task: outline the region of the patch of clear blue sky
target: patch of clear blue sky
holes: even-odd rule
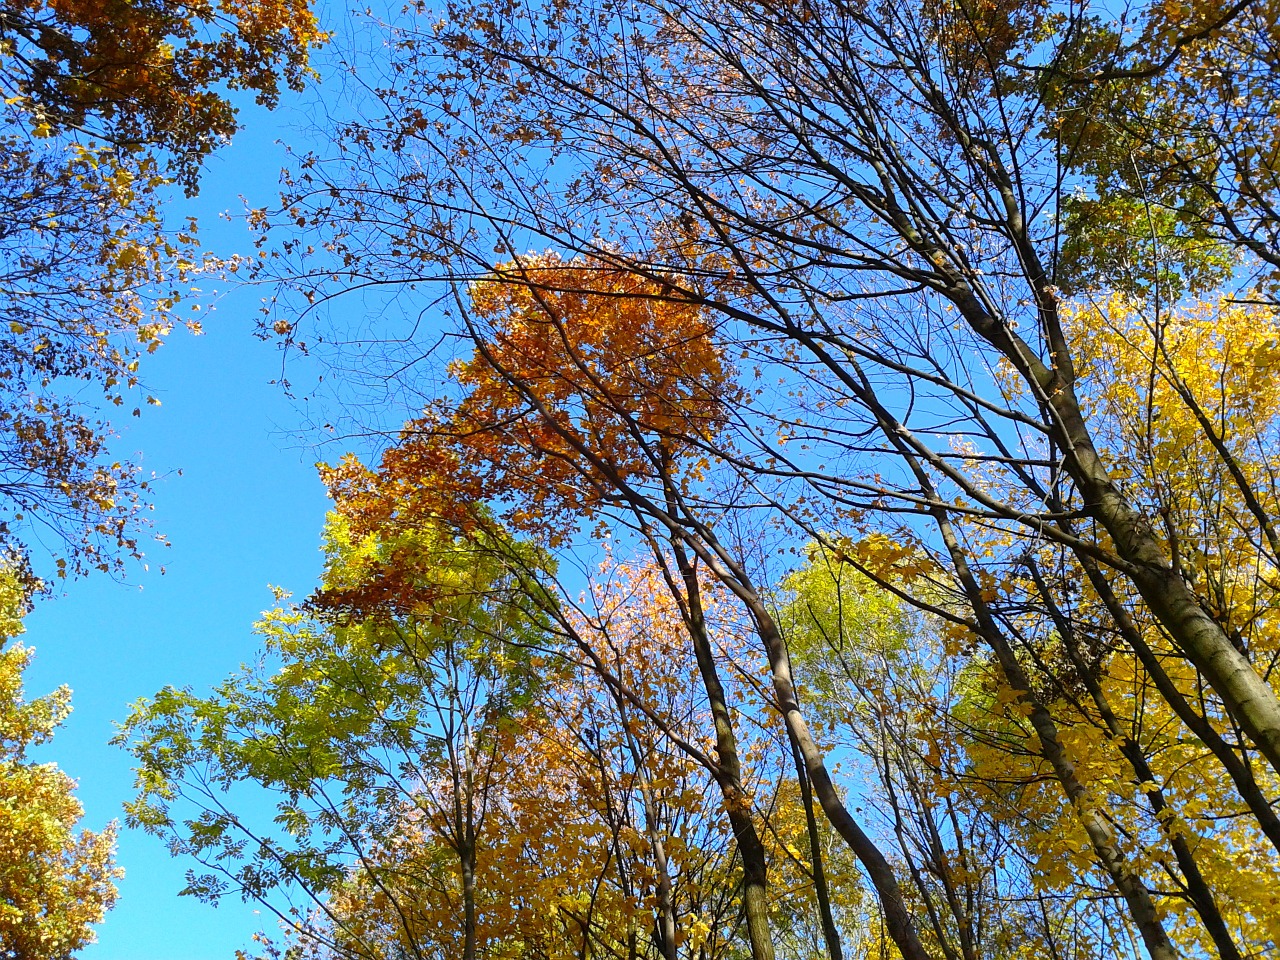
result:
[[[134,456],[143,468],[164,476],[155,488],[154,528],[168,536],[173,546],[148,549],[149,572],[134,566],[123,584],[101,576],[67,583],[64,594],[42,599],[28,619],[25,641],[38,649],[26,683],[31,697],[66,682],[73,690],[74,713],[38,759],[54,762],[78,780],[86,827],[96,829],[122,816],[121,804],[132,795],[133,777],[128,754],[107,744],[131,702],[169,684],[206,690],[259,650],[250,626],[271,602],[268,583],[307,594],[321,569],[320,532],[328,502],[313,465],[322,454],[298,442],[296,430],[303,419],[296,403],[270,382],[281,373],[279,352],[252,336],[262,290],[242,289],[228,292],[205,319],[205,334],[196,338],[179,330],[142,368],[146,386],[163,404],[117,423],[116,456]],[[253,931],[275,925],[252,905],[229,899],[216,909],[178,895],[190,863],[172,860],[160,840],[121,828],[118,862],[125,870],[118,904],[98,930],[98,942],[81,953],[83,960],[229,960],[237,948],[250,948]],[[299,116],[286,105],[274,115],[248,105],[240,112],[243,128],[233,144],[212,157],[197,200],[173,199],[169,213],[199,216],[206,247],[220,253],[249,249],[251,241],[242,224],[219,222],[221,212],[242,213],[242,194],[254,207],[273,203],[285,154],[277,139],[303,140],[290,131]],[[290,367],[295,384],[307,379],[306,368]]]

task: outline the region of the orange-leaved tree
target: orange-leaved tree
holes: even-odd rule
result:
[[[724,450],[735,406],[743,397],[707,312],[684,301],[667,284],[590,258],[567,262],[550,255],[513,261],[472,286],[465,316],[475,353],[452,368],[463,394],[455,404],[441,403],[405,426],[400,443],[386,452],[376,474],[350,458],[326,476],[340,509],[362,524],[411,523],[425,516],[447,517],[464,528],[477,501],[506,507],[503,515],[514,528],[541,533],[551,545],[563,544],[578,523],[605,520],[633,531],[659,565],[682,617],[715,719],[718,780],[747,874],[744,908],[756,960],[774,954],[767,916],[767,869],[756,826],[741,801],[743,777],[733,719],[708,636],[701,578],[704,572],[738,598],[761,641],[771,675],[773,708],[779,711],[824,811],[871,876],[892,938],[910,960],[926,956],[890,862],[849,812],[800,709],[785,643],[749,570],[751,549],[719,538],[714,523],[726,510],[706,478],[710,449]]]

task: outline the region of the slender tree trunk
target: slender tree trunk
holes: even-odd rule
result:
[[[656,830],[651,827],[648,831],[651,849],[654,856],[657,879],[657,894],[658,900],[655,921],[655,937],[658,941],[657,945],[665,960],[677,960],[678,953],[677,938],[677,924],[670,872],[664,844]]]
[[[677,960],[677,922],[669,864],[662,835],[659,829],[658,814],[647,772],[644,768],[640,751],[632,734],[625,699],[616,691],[612,691],[632,759],[635,766],[645,820],[645,830],[654,862],[657,901],[654,922],[654,942],[664,960]]]
[[[698,537],[686,529],[686,542],[695,548],[717,577],[744,605],[755,624],[768,660],[776,705],[783,718],[791,741],[799,751],[812,788],[828,820],[861,863],[876,890],[885,927],[904,960],[933,960],[922,944],[893,869],[881,851],[855,820],[841,798],[825,765],[823,754],[811,734],[800,708],[785,642],[765,603],[745,572],[714,539],[707,528],[697,523]],[[680,528],[676,512],[669,509],[662,519],[674,532]],[[673,536],[673,543],[680,549],[680,542]]]
[[[759,598],[751,591],[744,589],[745,600],[755,621],[769,660],[775,696],[789,733],[800,752],[814,792],[829,821],[844,840],[867,872],[876,890],[887,931],[905,960],[930,960],[930,956],[921,943],[893,869],[878,847],[862,829],[842,801],[826,767],[822,752],[814,740],[800,710],[786,648],[776,624]]]
[[[1069,759],[1059,740],[1057,727],[1047,709],[1034,698],[1013,652],[1001,639],[991,644],[1007,680],[1030,709],[1029,719],[1039,741],[1039,752],[1050,765],[1077,817],[1089,838],[1099,862],[1124,900],[1152,960],[1175,960],[1179,955],[1168,937],[1146,886],[1139,875],[1130,868],[1111,827],[1089,801],[1086,789],[1077,776],[1074,763]]]
[[[1096,448],[1075,394],[1068,344],[1061,342],[1052,368],[1046,366],[1024,341],[981,307],[971,293],[958,293],[955,301],[976,331],[1010,359],[1043,399],[1064,453],[1064,463],[1083,496],[1085,510],[1105,527],[1120,558],[1130,566],[1126,573],[1149,608],[1188,659],[1201,671],[1234,719],[1240,724],[1275,771],[1280,772],[1280,697],[1234,645],[1221,626],[1202,608],[1198,598],[1167,557],[1166,551],[1145,517],[1127,500],[1112,480]],[[1059,325],[1054,305],[1050,322],[1056,330]]]
[[[699,670],[710,705],[715,729],[719,771],[716,778],[721,790],[727,814],[743,865],[743,906],[753,960],[774,960],[775,954],[768,918],[767,869],[764,850],[753,820],[749,801],[742,786],[741,765],[731,716],[707,632],[697,573],[682,544],[673,539],[672,548],[678,570],[684,582],[686,626],[693,645]]]
[[[462,960],[476,960],[477,952],[476,910],[475,895],[475,851],[474,844],[469,844],[459,851],[462,876],[463,923],[464,938]]]
[[[1098,710],[1108,737],[1115,743],[1132,768],[1137,782],[1174,853],[1182,874],[1187,893],[1223,960],[1243,960],[1185,836],[1175,829],[1171,829],[1166,813],[1168,807],[1163,793],[1139,743],[1129,736],[1122,727],[1101,686],[1088,668],[1079,649],[1074,626],[1054,601],[1034,561],[1029,559],[1027,566],[1055,625],[1064,649]]]
[[[812,791],[802,755],[793,739],[791,744],[806,820],[806,827],[810,845],[814,886],[819,908],[822,929],[829,960],[843,960],[842,946],[834,920],[823,861],[823,855],[813,803]]]
[[[977,620],[980,633],[995,654],[1006,680],[1029,710],[1029,719],[1039,742],[1039,753],[1049,764],[1079,822],[1088,836],[1096,857],[1124,901],[1152,960],[1176,960],[1179,955],[1169,938],[1145,884],[1137,873],[1131,869],[1110,825],[1089,801],[1086,790],[1060,741],[1056,723],[1049,712],[1034,694],[1030,682],[986,604],[947,514],[939,509],[934,515],[958,577]]]
[[[1120,602],[1099,566],[1090,558],[1080,558],[1081,565],[1120,633],[1134,653],[1166,702],[1188,729],[1213,754],[1232,781],[1238,794],[1258,822],[1259,827],[1275,849],[1280,853],[1280,818],[1258,785],[1252,770],[1203,715],[1195,709],[1173,682],[1128,612]]]

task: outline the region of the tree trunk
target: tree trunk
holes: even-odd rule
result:
[[[1159,690],[1162,697],[1188,729],[1217,759],[1234,784],[1238,794],[1248,807],[1274,848],[1280,853],[1280,818],[1260,788],[1249,766],[1222,737],[1207,719],[1197,712],[1167,674],[1155,653],[1144,639],[1129,613],[1120,602],[1097,564],[1090,559],[1081,559],[1082,567],[1109,612],[1119,631]]]
[[[741,766],[731,717],[707,632],[697,573],[682,544],[673,539],[672,547],[678,569],[684,582],[686,626],[693,645],[698,667],[709,702],[714,721],[719,770],[716,777],[743,865],[743,906],[753,960],[774,960],[775,954],[768,918],[767,883],[767,867],[764,850],[752,817],[750,805],[742,786]]]
[[[477,950],[476,911],[475,898],[475,850],[473,845],[467,845],[460,853],[462,878],[463,922],[464,939],[462,960],[476,960]]]
[[[876,845],[861,828],[841,799],[826,767],[822,753],[814,740],[800,711],[787,651],[778,628],[762,602],[753,594],[747,601],[765,647],[770,666],[775,696],[789,733],[801,754],[812,787],[829,821],[848,845],[867,872],[876,890],[887,930],[905,960],[931,960],[921,942],[892,867]]]
[[[964,592],[977,620],[979,631],[996,656],[1006,680],[1029,710],[1029,719],[1039,742],[1039,753],[1051,767],[1090,842],[1098,861],[1123,899],[1152,960],[1176,960],[1180,956],[1170,941],[1147,888],[1139,875],[1131,869],[1112,829],[1105,819],[1089,802],[1086,790],[1059,739],[1057,726],[1050,713],[1034,695],[1030,683],[1010,646],[987,606],[946,513],[938,509],[934,515]]]
[[[1187,893],[1218,951],[1221,960],[1243,960],[1217,905],[1211,889],[1202,874],[1186,837],[1169,823],[1166,800],[1140,744],[1123,729],[1101,686],[1087,666],[1080,652],[1074,627],[1054,601],[1034,561],[1029,560],[1027,566],[1055,625],[1064,649],[1097,708],[1108,738],[1114,742],[1132,768],[1137,784],[1147,799],[1154,816],[1171,847],[1182,873]]]
[[[1023,340],[984,310],[966,288],[953,298],[977,333],[1003,353],[1024,376],[1052,414],[1049,422],[1063,449],[1065,466],[1083,495],[1085,510],[1105,527],[1120,558],[1130,566],[1125,572],[1147,605],[1187,658],[1197,667],[1275,771],[1280,772],[1280,699],[1267,681],[1260,676],[1219,625],[1204,609],[1186,581],[1171,565],[1165,549],[1144,516],[1130,504],[1114,484],[1094,444],[1076,396],[1067,345],[1059,342],[1054,367],[1047,367]],[[1057,328],[1056,307],[1051,322]]]
[[[768,609],[746,574],[717,543],[700,540],[686,530],[684,542],[694,548],[720,581],[744,604],[756,626],[768,659],[776,703],[792,742],[800,753],[813,790],[829,821],[866,870],[876,891],[886,928],[904,960],[934,960],[923,947],[892,867],[877,846],[865,833],[843,803],[826,767],[822,752],[814,740],[800,710],[785,642]],[[674,533],[681,527],[672,510],[666,514],[655,513]],[[710,539],[710,532],[704,528],[701,533]]]
[[[813,806],[812,791],[802,755],[793,739],[791,746],[806,819],[806,826],[810,845],[812,864],[812,874],[818,903],[823,934],[829,960],[843,960],[842,946],[834,920],[825,872],[820,838]]]

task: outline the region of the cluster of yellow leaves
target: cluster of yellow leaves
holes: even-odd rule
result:
[[[890,811],[900,839],[921,828],[923,841],[903,841],[908,864],[956,890],[973,890],[994,939],[1023,945],[1033,956],[1040,928],[1078,938],[1085,955],[1100,948],[1097,890],[1082,878],[1100,875],[1096,852],[1082,824],[1081,811],[1099,814],[1116,827],[1126,863],[1151,886],[1174,941],[1190,952],[1215,950],[1188,899],[1162,891],[1183,881],[1170,839],[1185,839],[1237,942],[1254,947],[1273,941],[1280,916],[1280,878],[1274,854],[1216,759],[1183,726],[1128,648],[1090,649],[1101,692],[1122,732],[1112,733],[1062,649],[1052,620],[1039,611],[1037,588],[1022,573],[978,569],[984,600],[1004,612],[1025,640],[1018,653],[1033,681],[1034,695],[1052,713],[1059,741],[1085,793],[1069,803],[1030,721],[1031,705],[964,625],[909,617],[894,598],[849,569],[879,555],[891,562],[872,571],[895,585],[894,566],[913,551],[889,538],[867,538],[865,550],[810,550],[810,564],[784,582],[789,600],[782,617],[798,672],[830,738],[871,763],[863,783]],[[1075,628],[1093,644],[1107,628],[1107,616],[1086,580],[1062,594]],[[1151,631],[1172,681],[1188,698],[1196,699],[1200,682],[1193,669]],[[1002,534],[980,529],[969,532],[971,547],[993,558]],[[1124,750],[1127,738],[1138,744],[1151,769],[1140,778]],[[1019,905],[1041,897],[1055,905],[1050,913],[1027,917]],[[953,899],[939,897],[949,924],[966,918]],[[1272,796],[1278,785],[1263,770],[1254,773]],[[1158,788],[1163,806],[1158,814],[1148,794]],[[1265,353],[1268,334],[1256,331],[1258,351]]]
[[[1203,602],[1229,633],[1241,637],[1259,656],[1280,650],[1273,575],[1279,561],[1273,518],[1280,516],[1280,490],[1276,482],[1280,460],[1280,315],[1274,307],[1208,300],[1156,315],[1153,305],[1115,296],[1105,302],[1079,308],[1071,318],[1089,401],[1110,466],[1133,498],[1166,521],[1162,533]]]
[[[30,702],[23,699],[22,674],[32,659],[32,649],[10,642],[20,633],[25,594],[11,568],[0,572],[0,644],[10,644],[0,652],[0,951],[27,960],[61,960],[93,941],[92,925],[101,921],[116,899],[114,880],[123,873],[114,864],[115,826],[101,832],[75,831],[84,809],[73,794],[75,781],[51,763],[35,763],[26,758],[26,750],[49,739],[70,709],[70,691],[64,688]]]
[[[912,542],[910,537],[892,537],[882,533],[872,533],[856,541],[846,541],[839,544],[840,559],[845,562],[851,562],[861,571],[880,582],[908,585],[928,576],[936,576],[939,572],[938,564],[927,553]]]

